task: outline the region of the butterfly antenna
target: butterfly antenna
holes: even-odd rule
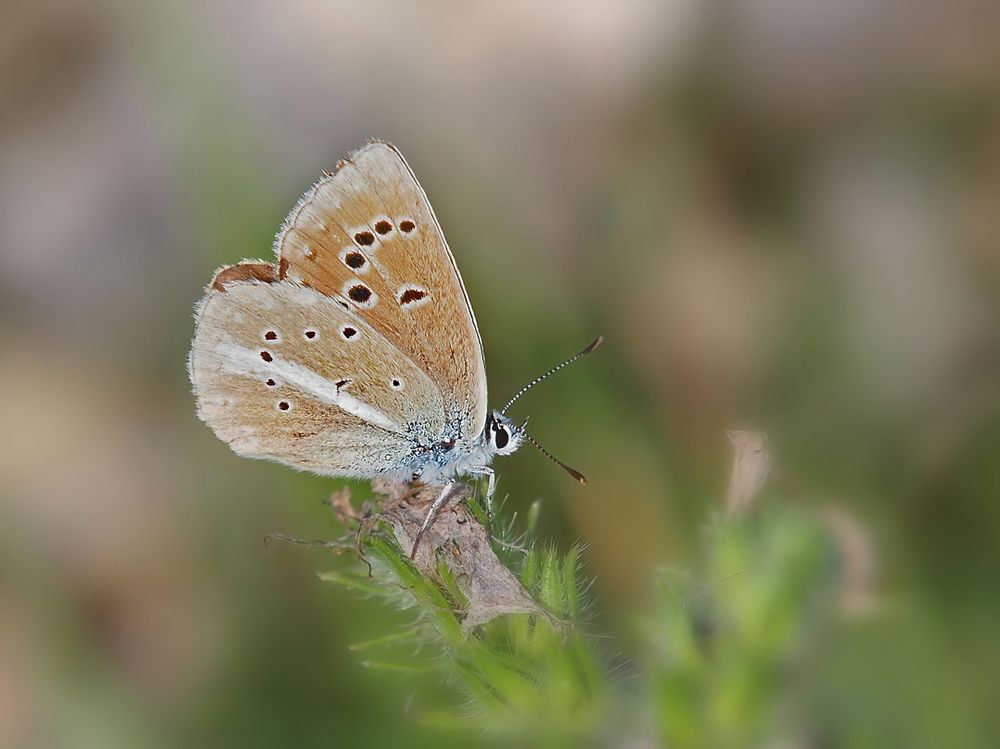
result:
[[[551,461],[560,467],[581,484],[584,485],[588,484],[586,477],[580,472],[564,463],[558,459],[543,447],[531,436],[525,432],[521,431],[521,434],[544,455]]]
[[[509,400],[500,413],[504,415],[511,405],[530,389],[560,370],[595,350],[603,341],[603,337],[599,336],[584,349],[534,379],[522,388]],[[535,443],[537,447],[542,448]]]

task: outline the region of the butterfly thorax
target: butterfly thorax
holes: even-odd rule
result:
[[[450,479],[471,473],[475,474],[488,467],[496,455],[509,455],[522,445],[523,437],[507,417],[494,411],[489,414],[483,430],[474,438],[466,438],[461,435],[456,422],[454,430],[447,430],[442,438],[427,446],[419,446],[415,449],[409,466],[410,474],[400,471],[397,477],[401,480],[418,480],[429,483]]]

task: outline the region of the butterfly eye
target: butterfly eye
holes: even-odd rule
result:
[[[509,435],[506,429],[499,425],[496,429],[494,440],[495,444],[498,449],[502,449],[506,447],[509,442]]]

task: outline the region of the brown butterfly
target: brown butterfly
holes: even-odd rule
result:
[[[377,477],[442,485],[441,491],[424,520],[421,534],[446,500],[458,475],[486,476],[488,509],[495,489],[492,457],[511,454],[526,440],[538,444],[504,414],[511,404],[531,386],[597,347],[601,339],[522,388],[503,409],[488,412],[486,375],[480,334],[461,276],[426,196],[401,154],[390,144],[375,141],[360,148],[307,191],[292,210],[274,241],[277,262],[247,261],[218,269],[198,307],[189,367],[200,416],[238,455],[269,459],[325,475],[368,479]],[[542,450],[584,484],[584,477]]]

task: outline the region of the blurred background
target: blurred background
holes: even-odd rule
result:
[[[262,544],[267,532],[332,539],[342,531],[321,501],[341,483],[237,457],[196,419],[185,367],[194,305],[217,265],[271,256],[270,239],[301,192],[348,151],[374,136],[403,151],[433,201],[467,285],[483,332],[493,404],[601,332],[606,347],[518,402],[543,444],[592,479],[580,488],[529,447],[497,464],[507,516],[544,497],[541,532],[561,545],[584,542],[600,625],[626,660],[642,658],[630,617],[649,601],[649,571],[659,563],[687,566],[699,553],[701,525],[724,498],[730,457],[725,428],[768,431],[777,475],[797,500],[840,518],[864,556],[876,612],[859,617],[829,687],[862,700],[866,709],[843,718],[884,723],[886,737],[921,734],[931,746],[997,746],[995,683],[1000,667],[1000,209],[1000,6],[984,0],[503,2],[118,2],[37,0],[0,9],[0,217],[3,427],[0,473],[0,747],[72,747],[465,745],[456,735],[414,734],[411,704],[448,705],[457,700],[446,684],[365,670],[349,644],[392,631],[406,616],[319,581],[315,572],[355,563],[322,551]]]

